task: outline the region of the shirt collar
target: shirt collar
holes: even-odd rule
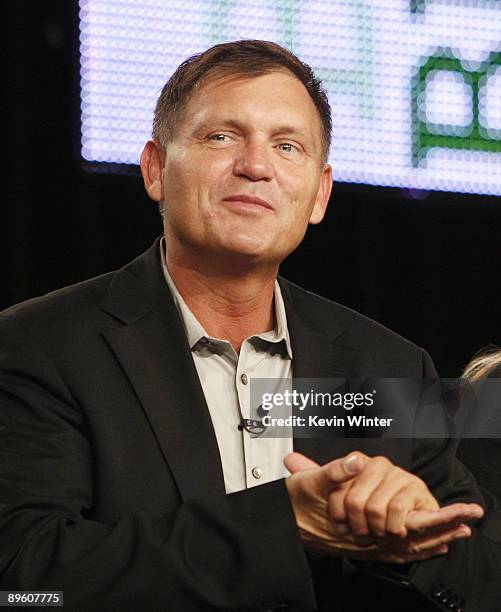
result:
[[[189,344],[191,350],[194,350],[199,343],[206,344],[207,340],[219,342],[220,339],[211,338],[197,319],[188,306],[177,288],[170,274],[166,264],[165,255],[165,240],[163,237],[160,242],[160,254],[163,273],[181,318]],[[280,287],[275,279],[274,294],[275,320],[276,322],[275,329],[252,336],[254,338],[259,338],[269,343],[277,344],[283,341],[285,345],[289,358],[292,359],[292,348],[287,323],[285,307]]]

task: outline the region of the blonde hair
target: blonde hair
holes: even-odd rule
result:
[[[462,378],[471,383],[476,382],[486,377],[498,367],[501,366],[501,349],[496,346],[490,346],[478,353],[469,363],[463,371]]]

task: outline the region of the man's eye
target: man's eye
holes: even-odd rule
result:
[[[292,153],[298,151],[298,148],[294,145],[290,143],[282,143],[278,145],[279,149],[287,153]]]
[[[225,134],[214,134],[209,137],[210,140],[218,142],[225,142],[229,141],[229,136]]]

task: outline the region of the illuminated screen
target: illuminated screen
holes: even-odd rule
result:
[[[82,157],[87,161],[137,164],[145,141],[149,138],[154,104],[164,83],[182,60],[219,42],[251,37],[272,40],[286,46],[311,65],[326,87],[333,111],[334,130],[330,161],[333,167],[335,180],[383,185],[501,195],[501,0],[302,0],[80,0],[80,25]]]

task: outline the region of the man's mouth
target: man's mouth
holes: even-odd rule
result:
[[[263,199],[253,195],[245,194],[236,194],[223,198],[223,201],[232,202],[241,202],[247,204],[256,205],[273,211],[273,206],[267,201]]]

